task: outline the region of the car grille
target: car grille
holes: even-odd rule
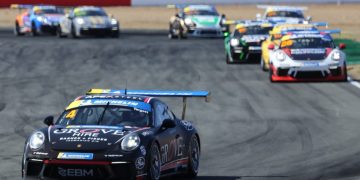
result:
[[[216,30],[202,30],[201,29],[200,34],[205,35],[217,35],[218,33],[218,31]]]
[[[294,77],[295,73],[292,74],[293,77],[300,79],[312,79],[323,78],[327,77],[327,73],[325,73],[325,76],[323,75],[321,71],[305,71],[303,72],[299,71],[296,73],[296,77],[295,75]]]
[[[291,56],[293,60],[306,60],[304,61],[308,60],[312,61],[313,60],[321,60],[325,59],[325,54],[304,54],[306,55],[302,54],[298,55],[292,54]]]

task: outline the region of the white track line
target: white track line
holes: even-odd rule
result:
[[[351,77],[348,76],[348,82],[354,86],[360,89],[360,83],[356,81],[353,81]]]

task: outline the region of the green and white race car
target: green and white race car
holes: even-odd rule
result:
[[[226,20],[225,15],[220,15],[214,6],[204,5],[191,5],[183,7],[177,6],[173,6],[178,9],[179,9],[179,13],[178,13],[170,19],[169,34],[169,38],[185,38],[189,36],[196,37],[224,37],[224,33],[228,32],[229,26],[224,23]]]

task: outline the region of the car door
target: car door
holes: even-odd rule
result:
[[[161,171],[166,171],[166,172],[170,171],[175,168],[176,168],[177,162],[183,155],[185,146],[183,137],[182,136],[178,130],[178,127],[170,128],[167,129],[161,128],[162,122],[166,119],[168,119],[173,120],[176,125],[177,125],[174,118],[172,114],[169,114],[168,106],[161,102],[157,102],[156,104],[155,102],[155,124],[159,129],[158,140],[160,144],[161,161],[162,167],[161,166]]]

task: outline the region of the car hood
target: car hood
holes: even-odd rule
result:
[[[315,48],[313,49],[292,49],[290,50],[291,56],[293,60],[323,60],[326,56],[326,49],[324,48]]]
[[[87,17],[82,17],[86,23],[90,24],[91,25],[106,25],[110,24],[110,20],[111,21],[109,17],[105,16],[85,16]]]
[[[283,17],[271,17],[266,19],[273,22],[284,23],[294,24],[303,23],[304,21],[304,19],[303,18],[299,18]]]
[[[69,150],[74,151],[100,151],[106,149],[114,144],[121,142],[122,138],[128,134],[134,132],[138,132],[142,130],[149,129],[147,128],[128,127],[108,126],[98,126],[91,125],[87,126],[69,126],[65,127],[63,126],[59,126],[49,127],[48,132],[49,140],[51,148],[55,150],[61,150],[65,151]]]
[[[241,40],[246,42],[247,43],[259,43],[264,40],[269,36],[267,35],[245,35],[243,36],[242,36]]]
[[[189,16],[193,22],[198,26],[196,27],[215,27],[219,26],[220,20],[221,19],[220,16],[206,16],[200,15],[202,16],[196,15],[192,16]]]
[[[43,16],[49,20],[49,21],[54,22],[59,22],[62,17],[64,17],[64,15],[60,14],[46,14]]]

